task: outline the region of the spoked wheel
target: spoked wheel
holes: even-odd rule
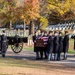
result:
[[[23,47],[23,42],[19,43],[15,43],[12,45],[11,46],[12,51],[15,53],[20,53],[22,51]]]

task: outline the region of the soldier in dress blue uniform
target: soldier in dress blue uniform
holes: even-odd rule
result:
[[[47,50],[48,56],[48,60],[52,60],[52,56],[53,48],[53,40],[52,31],[50,31],[49,34],[47,45]]]
[[[45,58],[43,59],[47,59],[48,58],[47,51],[47,44],[44,50]],[[47,31],[45,31],[44,36],[45,37],[47,37],[48,39],[48,35]],[[47,38],[47,40],[46,43],[48,40]]]
[[[59,43],[59,39],[58,32],[55,31],[54,33],[54,37],[53,41],[54,45],[53,43],[54,51],[54,60],[57,60],[58,53]]]
[[[40,59],[43,59],[43,55],[44,47],[41,47],[39,48],[40,52]],[[41,38],[44,37],[44,31],[41,31]]]
[[[67,58],[67,55],[69,47],[69,35],[67,31],[65,31],[65,36],[63,40],[63,48],[64,56],[64,60],[68,59]]]
[[[36,36],[35,34],[33,38],[34,40],[34,52],[36,52],[36,60],[42,59],[43,57],[43,52],[41,47],[36,47],[35,44],[37,43],[36,40],[37,39],[41,39],[42,35],[41,31],[39,29],[36,33]]]
[[[6,57],[5,56],[7,49],[7,37],[5,31],[3,29],[2,38],[2,57]]]
[[[63,51],[63,41],[62,32],[59,32],[59,45],[58,54],[58,58],[56,59],[60,60],[60,56],[62,51]]]
[[[36,60],[40,59],[39,58],[39,52],[38,47],[35,46],[36,40],[37,39],[39,35],[38,36],[38,32],[37,31],[33,37],[34,47],[34,52],[36,52]]]

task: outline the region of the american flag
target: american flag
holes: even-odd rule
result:
[[[44,36],[40,38],[44,41],[44,45],[47,45],[48,37]]]

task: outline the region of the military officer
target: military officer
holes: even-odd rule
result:
[[[42,39],[44,43],[44,47],[41,48],[43,52],[43,55],[45,55],[44,59],[47,59],[47,46],[48,36],[46,31],[44,31],[44,34],[41,39]]]
[[[44,52],[45,58],[43,59],[47,59],[48,58],[47,51],[47,47],[48,35],[47,31],[45,31],[44,36],[44,42],[46,45],[45,50],[44,48]]]
[[[50,31],[49,34],[47,45],[47,50],[48,56],[48,60],[52,60],[52,56],[53,48],[53,40],[52,31]]]
[[[5,56],[7,49],[7,39],[5,31],[3,29],[2,38],[2,57],[6,57]]]
[[[67,55],[69,47],[69,35],[67,31],[65,31],[65,35],[63,41],[63,48],[64,56],[64,60],[68,59],[67,58]]]
[[[55,31],[54,33],[54,37],[53,41],[54,45],[53,43],[54,51],[54,60],[57,60],[58,53],[59,43],[59,39],[58,32]]]
[[[44,47],[41,47],[39,48],[40,52],[40,59],[43,59],[43,55]],[[44,37],[44,31],[41,31],[41,38]]]
[[[59,44],[58,55],[57,59],[60,60],[60,55],[63,50],[63,39],[62,34],[63,33],[59,32]]]
[[[37,39],[39,35],[38,36],[38,32],[37,31],[33,37],[34,47],[34,52],[36,52],[36,60],[40,59],[39,58],[39,52],[38,47],[35,46],[36,42],[36,38]]]

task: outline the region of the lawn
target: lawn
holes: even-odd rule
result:
[[[72,39],[70,39],[69,44],[69,49],[68,53],[71,54],[75,54],[74,45],[74,40]]]
[[[14,59],[10,58],[0,58],[0,75],[72,75],[70,74],[74,75],[75,73],[74,68],[68,67],[70,66],[61,65],[57,64],[55,65],[51,63],[45,62],[35,61],[21,60]]]
[[[7,57],[5,58],[0,57],[0,75],[72,75],[70,74],[74,75],[75,73],[74,69],[75,71],[75,67],[71,67],[69,64],[69,66],[64,64],[64,65],[56,63],[50,63],[47,61],[40,61],[30,60],[26,59],[26,61],[23,57],[23,59],[14,57],[14,58]],[[69,48],[69,53],[71,54],[75,54],[75,51],[73,49],[73,40],[70,40],[70,44],[71,46]],[[27,46],[23,47],[23,50],[28,50],[33,51],[34,49],[34,47],[32,46]],[[9,48],[10,50],[10,45]],[[53,60],[52,62],[54,62]]]
[[[68,53],[71,54],[75,54],[75,50],[69,50]]]
[[[32,47],[26,47],[22,49],[24,50],[28,50],[33,51],[35,49]],[[69,49],[68,53],[71,54],[75,54],[75,50],[71,49]]]

